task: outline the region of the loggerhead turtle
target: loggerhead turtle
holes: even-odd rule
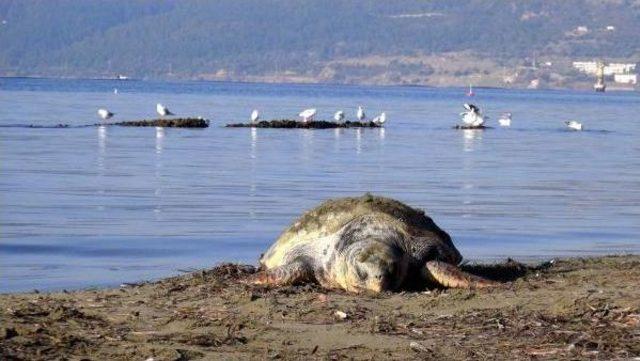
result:
[[[253,284],[284,285],[305,282],[316,282],[325,288],[342,289],[352,292],[395,290],[402,287],[438,284],[445,287],[476,288],[494,285],[494,282],[464,272],[456,266],[463,260],[447,233],[439,228],[423,211],[412,208],[396,200],[367,194],[361,197],[352,197],[329,200],[304,214],[287,229],[282,234],[260,259],[261,270],[252,279]]]

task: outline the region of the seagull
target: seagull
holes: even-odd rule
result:
[[[462,106],[468,111],[460,114],[463,117],[462,120],[465,126],[478,127],[482,126],[484,122],[484,118],[481,113],[479,108],[473,104],[466,103]]]
[[[318,111],[314,108],[309,108],[311,109],[306,109],[300,113],[299,112],[299,116],[303,119],[301,120],[305,123],[311,120],[312,121],[317,112]]]
[[[114,113],[111,112],[104,108],[100,108],[97,112],[100,117],[104,120],[111,119],[109,118],[113,117]]]
[[[473,104],[467,103],[463,104],[463,106],[466,110],[467,110],[471,112],[478,112],[481,110],[478,107]]]
[[[577,131],[579,131],[583,130],[583,125],[580,123],[576,121],[566,121],[565,123],[569,129]]]
[[[506,112],[508,113],[503,113],[501,117],[498,121],[500,125],[504,127],[508,127],[511,125],[512,115],[510,112]]]
[[[335,112],[334,116],[334,120],[337,122],[342,122],[344,119],[345,118],[344,113],[342,110],[338,110],[340,111]]]
[[[173,113],[166,107],[160,103],[159,102],[156,106],[156,109],[157,113],[161,116],[163,116],[176,115]]]
[[[357,115],[357,119],[362,122],[363,121],[365,120],[366,116],[366,115],[362,106],[358,106]]]
[[[256,109],[254,109],[251,114],[251,121],[252,123],[256,123],[259,119],[259,111]]]
[[[374,118],[372,122],[377,125],[380,126],[382,126],[386,121],[386,114],[387,113],[383,112],[382,113]]]

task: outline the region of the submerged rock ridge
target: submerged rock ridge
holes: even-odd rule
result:
[[[203,118],[175,118],[171,119],[156,119],[146,120],[130,121],[126,121],[111,123],[103,124],[106,125],[112,125],[134,127],[147,127],[151,126],[160,127],[189,128],[207,128],[209,125],[209,121]]]
[[[280,128],[303,129],[321,129],[344,128],[380,128],[381,126],[373,122],[366,122],[350,121],[342,122],[322,121],[324,120],[304,122],[287,119],[263,121],[252,123],[235,123],[227,124],[226,127],[232,127],[230,128],[240,127],[263,128]]]
[[[469,130],[475,130],[492,129],[493,127],[482,125],[477,126],[471,125],[456,125],[452,128],[454,129]]]

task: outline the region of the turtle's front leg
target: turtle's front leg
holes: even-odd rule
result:
[[[294,262],[267,270],[260,271],[251,278],[250,283],[257,284],[279,286],[297,284],[312,281],[314,278],[313,271],[309,265],[301,261],[294,261]]]
[[[459,267],[449,263],[438,261],[428,261],[423,269],[423,274],[425,278],[433,281],[445,287],[454,288],[472,288],[470,289],[490,287],[498,285],[499,283],[462,271]]]

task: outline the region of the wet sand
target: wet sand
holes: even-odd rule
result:
[[[60,359],[108,360],[285,359],[359,360],[414,359],[631,359],[640,356],[640,256],[618,256],[587,259],[569,259],[533,267],[510,263],[488,266],[466,266],[467,271],[504,280],[504,284],[496,288],[479,290],[420,290],[374,295],[353,295],[306,285],[270,289],[247,285],[242,282],[254,269],[249,266],[227,265],[141,285],[124,285],[119,289],[87,290],[70,292],[0,295],[0,360],[41,360]]]

